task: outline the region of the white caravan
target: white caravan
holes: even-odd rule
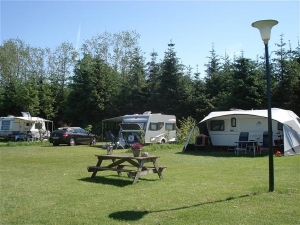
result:
[[[50,122],[53,130],[53,125],[52,121],[37,117],[31,117],[30,113],[26,112],[22,112],[22,116],[20,117],[11,116],[5,117],[0,117],[0,136],[3,137],[7,137],[16,140],[20,139],[21,140],[26,140],[29,138],[35,139],[39,139],[41,136],[46,138],[49,137],[50,133],[49,129],[46,125],[50,126]]]
[[[121,128],[119,134],[119,139],[122,145],[129,145],[136,141],[141,141],[142,137],[144,132],[144,144],[155,143],[161,143],[174,142],[176,138],[176,119],[175,115],[166,115],[159,113],[152,113],[148,111],[141,114],[125,115],[120,125]]]
[[[199,125],[205,123],[209,135],[213,146],[231,147],[235,146],[235,142],[238,141],[240,132],[249,132],[249,140],[254,140],[258,142],[263,142],[263,132],[268,130],[268,110],[233,110],[231,111],[224,111],[212,112],[199,123]],[[276,141],[280,141],[284,143],[284,155],[289,155],[300,154],[300,119],[294,112],[277,108],[272,108],[272,125],[274,145]]]

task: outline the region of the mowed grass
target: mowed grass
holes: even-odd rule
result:
[[[182,145],[168,145],[143,148],[151,155],[159,155],[158,163],[162,166],[167,166],[167,170],[163,173],[164,179],[159,181],[157,174],[142,176],[137,184],[131,185],[132,180],[125,175],[118,177],[116,172],[111,171],[99,172],[94,180],[90,179],[91,173],[87,172],[87,166],[95,165],[97,160],[94,154],[106,154],[106,150],[97,145],[92,147],[86,146],[61,146],[55,147],[45,144],[41,146],[25,146],[1,147],[1,213],[0,224],[6,225],[13,224],[102,224],[137,224],[148,225],[159,224],[163,225],[202,224],[289,224],[294,225],[300,223],[300,198],[299,194],[300,182],[300,155],[285,157],[274,157],[275,179],[275,191],[269,193],[268,156],[248,157],[241,156],[237,157],[232,153],[194,151],[182,153]],[[132,154],[127,150],[114,150],[114,154]]]

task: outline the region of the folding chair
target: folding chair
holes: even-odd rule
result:
[[[105,132],[106,138],[106,142],[110,142],[110,144],[114,146],[115,144],[115,138],[111,131],[107,131]]]
[[[260,145],[260,153],[263,151],[267,151],[269,150],[268,146],[269,148],[268,141],[268,131],[264,131],[263,134],[263,141],[262,143],[261,141],[262,145]]]
[[[239,140],[240,141],[236,142],[235,152],[238,156],[239,152],[240,151],[245,151],[245,155],[246,154],[248,146],[248,144],[249,132],[241,132],[239,136]]]
[[[120,147],[124,149],[124,145],[126,144],[123,144],[124,140],[123,142],[121,138],[115,138],[115,147],[116,149]]]

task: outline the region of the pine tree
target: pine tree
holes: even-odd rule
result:
[[[159,98],[157,99],[158,107],[162,113],[167,114],[173,114],[180,109],[180,104],[177,102],[184,98],[184,93],[180,91],[182,85],[181,81],[183,74],[183,65],[179,63],[179,57],[178,59],[174,50],[174,45],[172,42],[168,45],[168,49],[161,64],[161,72],[159,78],[159,86],[157,91]]]
[[[272,60],[274,65],[274,69],[276,80],[273,89],[273,93],[272,102],[273,106],[283,108],[290,109],[295,111],[299,111],[299,100],[298,100],[300,73],[300,65],[297,60],[300,54],[298,50],[299,50],[299,44],[298,45],[298,49],[293,50],[289,42],[289,49],[284,48],[288,45],[284,41],[284,36],[282,33],[280,36],[280,43],[275,45],[280,48],[274,53],[277,57]]]
[[[265,88],[261,84],[261,76],[260,78],[261,73],[256,69],[256,63],[249,59],[245,58],[241,56],[241,57],[237,58],[234,64],[233,81],[231,88],[232,88],[232,93],[230,101],[232,108],[245,109],[255,109],[264,107],[262,101],[264,94],[263,89]]]
[[[116,107],[114,104],[116,95],[118,92],[119,76],[117,72],[107,65],[106,65],[104,61],[98,57],[93,57],[90,55],[84,55],[83,59],[79,60],[74,69],[74,76],[70,85],[71,91],[67,100],[66,106],[66,110],[64,113],[65,117],[64,119],[73,125],[85,127],[88,125],[92,125],[94,129],[100,131],[101,121],[108,112]]]

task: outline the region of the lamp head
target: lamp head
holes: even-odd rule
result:
[[[271,31],[272,27],[278,24],[278,21],[274,20],[259,20],[261,21],[257,21],[253,23],[252,22],[252,26],[258,29],[259,29],[262,39],[264,42],[264,44],[268,44],[269,39],[270,41]]]

